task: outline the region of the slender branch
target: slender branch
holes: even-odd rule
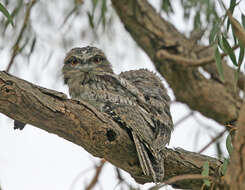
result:
[[[157,53],[158,60],[159,59],[166,59],[171,61],[177,64],[180,64],[189,67],[197,67],[202,66],[215,62],[215,57],[212,55],[208,57],[199,59],[194,59],[186,58],[180,55],[178,55],[172,54],[167,52],[169,51],[163,50],[159,50]],[[240,45],[236,45],[232,47],[232,50],[236,50],[239,46]],[[223,58],[229,54],[225,53],[222,53],[221,56],[221,58]]]
[[[69,188],[69,190],[73,190],[74,189],[76,184],[82,176],[83,175],[89,171],[94,169],[94,167],[90,167],[86,169],[85,170],[80,172],[74,179],[71,184]]]
[[[63,22],[59,27],[60,30],[67,22],[73,14],[77,14],[76,13],[80,7],[81,6],[83,5],[84,1],[85,0],[75,0],[74,2],[74,6],[68,13],[65,17],[64,21]]]
[[[192,116],[193,116],[194,112],[195,111],[192,111],[190,112],[186,115],[177,121],[174,125],[175,128],[187,119]]]
[[[199,151],[198,152],[198,153],[202,153],[203,152],[210,146],[220,138],[222,137],[227,130],[225,128],[223,131],[218,134],[215,138],[211,139],[212,140]]]
[[[214,178],[209,176],[204,176],[200,174],[190,174],[188,175],[189,174],[185,175],[177,176],[171,178],[164,182],[163,182],[164,184],[159,187],[163,187],[163,186],[175,183],[178,181],[180,181],[188,179],[196,180],[199,179],[203,179],[214,180]]]
[[[196,67],[205,65],[211,63],[215,61],[213,56],[209,56],[209,57],[196,60],[196,59],[185,58],[185,57],[169,53],[165,50],[160,50],[157,52],[157,56],[159,60],[164,59],[166,59],[173,62],[177,64],[180,64],[186,66],[194,66]]]
[[[103,167],[106,162],[105,158],[104,160],[103,158],[100,163],[96,168],[96,170],[95,174],[93,178],[89,184],[85,189],[86,190],[90,190],[95,186],[98,181],[99,176],[101,173]]]
[[[28,5],[25,16],[24,21],[19,34],[15,43],[12,48],[13,50],[10,61],[7,67],[6,71],[9,72],[10,69],[12,65],[17,54],[18,54],[20,45],[19,45],[22,38],[25,30],[29,21],[30,15],[32,8],[35,4],[38,1],[36,0],[32,0]]]

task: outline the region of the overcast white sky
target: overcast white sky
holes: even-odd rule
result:
[[[79,190],[84,189],[85,185],[90,181],[94,173],[93,166],[100,160],[93,157],[82,148],[55,135],[51,134],[32,126],[27,125],[23,131],[13,130],[13,120],[1,114],[0,115],[0,184],[4,190],[49,190],[53,189],[66,190]],[[36,33],[40,36],[38,43],[38,48],[41,53],[31,56],[30,65],[26,66],[22,57],[17,57],[15,64],[11,71],[11,74],[47,88],[51,88],[68,94],[67,88],[63,83],[60,71],[65,53],[59,46],[64,30],[60,31],[58,27],[62,22],[58,12],[54,19],[57,19],[57,26],[51,26],[48,28],[44,28],[41,21],[34,24]],[[150,60],[141,49],[137,48],[137,46],[125,30],[117,18],[114,24],[114,31],[116,35],[113,39],[105,36],[100,37],[100,41],[96,41],[92,45],[89,37],[85,40],[72,43],[68,49],[77,46],[95,45],[103,49],[111,62],[116,73],[128,70],[142,68],[147,68],[150,70],[155,70]],[[187,150],[194,151],[198,151],[204,146],[219,132],[224,129],[212,120],[202,117],[199,113],[195,113],[194,116],[186,120],[177,127],[173,133],[169,147],[180,147]],[[114,167],[107,163],[95,189],[120,189],[115,187],[118,182],[115,177],[116,175]],[[171,112],[174,123],[191,111],[182,103],[173,103],[171,106]],[[183,21],[181,9],[176,4],[175,9],[178,9],[175,16],[171,18],[173,24],[183,31],[188,31],[192,28],[190,24]],[[9,60],[9,53],[6,49],[5,51],[0,52],[1,59],[0,70],[5,70]],[[215,147],[211,146],[204,153],[211,156],[215,156]],[[83,24],[81,21],[75,20],[77,27],[89,27],[85,18]],[[44,63],[47,59],[47,55],[53,50],[53,55],[48,65],[44,67]],[[125,171],[124,175],[131,183],[136,185],[134,181]],[[35,7],[31,18],[37,21],[38,19],[34,12],[39,8]],[[58,34],[51,37],[47,31],[52,30]],[[147,184],[139,187],[146,189],[153,184]],[[73,32],[71,35],[79,37],[80,33]],[[48,9],[55,9],[55,3],[52,4]],[[171,98],[175,98],[168,87]],[[224,137],[222,143],[223,149],[225,149],[224,141]],[[85,1],[84,7],[88,6]],[[47,41],[52,42],[47,45]]]

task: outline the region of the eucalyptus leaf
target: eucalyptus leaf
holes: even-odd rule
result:
[[[236,6],[236,0],[232,0],[230,1],[229,10],[231,14],[233,14],[235,6]]]
[[[242,13],[241,17],[242,23],[243,28],[245,28],[245,17]]]
[[[229,43],[223,35],[222,37],[223,45],[226,53],[227,53],[232,61],[232,63],[236,66],[238,66],[234,52],[231,47]]]
[[[243,47],[242,43],[239,43],[240,47],[239,57],[238,60],[238,64],[241,65],[244,59],[244,52],[245,54],[244,49],[244,45]]]
[[[234,44],[235,46],[238,42],[237,38],[235,34],[234,28],[232,27],[231,26],[232,31],[232,35],[234,40]]]
[[[89,23],[92,29],[94,29],[94,23],[93,18],[93,14],[90,14],[88,11],[87,14],[89,19]]]
[[[215,41],[217,34],[218,33],[220,29],[218,24],[214,24],[211,30],[209,37],[209,44],[211,44]]]
[[[222,35],[218,35],[218,39],[217,37],[218,41],[218,45],[219,47],[222,51],[226,51],[225,50],[222,39]]]
[[[226,173],[229,162],[229,159],[224,159],[222,166],[221,173],[223,175],[227,174]]]
[[[161,8],[164,12],[165,10],[165,13],[170,14],[168,13],[173,12],[173,10],[172,6],[170,2],[170,0],[162,0]]]
[[[220,53],[218,49],[218,47],[216,47],[215,51],[215,55],[216,65],[218,70],[219,76],[222,82],[224,82],[224,75],[223,70],[222,61]]]
[[[209,175],[209,163],[207,160],[203,165],[203,169],[201,175],[204,177],[208,177]],[[209,180],[207,179],[203,179],[205,185],[209,187],[211,184]]]
[[[229,154],[231,156],[233,148],[232,144],[231,137],[230,133],[229,133],[226,139],[226,147]]]
[[[201,24],[200,11],[197,11],[196,15],[194,17],[194,28],[196,29],[200,28]]]
[[[1,12],[7,17],[8,21],[9,22],[10,22],[12,26],[14,26],[13,19],[11,15],[9,14],[8,10],[4,7],[2,3],[0,1],[0,12]]]
[[[106,0],[102,0],[101,15],[103,27],[105,28],[106,24],[106,19],[105,15],[107,10]]]

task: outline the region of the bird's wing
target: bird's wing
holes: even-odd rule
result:
[[[131,83],[134,86],[142,93],[143,93],[146,98],[153,98],[159,100],[164,101],[165,104],[169,104],[170,100],[169,95],[168,97],[167,92],[159,77],[158,77],[152,72],[145,69],[140,69],[138,70],[133,70],[120,73],[120,77],[125,79]]]
[[[144,97],[145,101],[149,106],[152,114],[151,118],[154,123],[155,129],[154,133],[155,137],[153,144],[155,150],[160,150],[164,148],[167,143],[169,143],[171,132],[173,128],[173,124],[169,109],[170,99],[165,88],[162,83],[159,77],[157,77],[154,73],[149,71],[145,69],[139,69],[141,70],[136,70],[124,72],[120,74],[120,77],[125,79],[130,82],[132,86],[136,87]]]
[[[110,84],[115,88],[113,89],[117,89],[122,88],[125,94],[125,95],[129,95],[136,98],[137,102],[143,105],[144,104],[146,103],[144,96],[137,87],[136,87],[130,82],[126,79],[124,79],[124,78],[114,74],[106,72],[101,72],[96,76],[98,76],[104,80],[111,83]]]
[[[151,145],[154,139],[154,135],[151,126],[152,125],[148,123],[149,117],[148,119],[144,118],[147,117],[147,113],[144,117],[143,115],[144,110],[142,110],[142,108],[137,105],[128,105],[114,104],[107,107],[108,108],[107,113],[109,113],[116,122],[124,128],[126,127],[130,133],[129,133],[133,140],[135,144],[136,149],[139,160],[139,162],[145,175],[152,176],[154,181],[156,182],[159,176],[154,169],[155,167],[149,155],[150,152],[154,159],[154,163],[161,163],[161,158],[160,158],[156,155],[154,150],[152,149]]]
[[[169,141],[171,133],[172,123],[171,117],[168,113],[169,109],[169,98],[164,87],[159,79],[151,72],[143,70],[143,74],[140,69],[139,71],[131,71],[129,74],[125,73],[119,76],[109,73],[101,73],[100,77],[104,77],[102,81],[107,81],[112,86],[112,90],[116,92],[117,89],[120,95],[133,99],[133,104],[112,104],[109,106],[114,116],[123,123],[123,125],[130,129],[132,137],[135,143],[140,163],[143,170],[146,175],[150,174],[155,178],[161,179],[164,173],[163,158],[160,152],[161,152]],[[154,158],[154,161],[150,160]]]

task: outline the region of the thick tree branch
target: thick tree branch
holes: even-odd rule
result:
[[[213,119],[222,124],[232,121],[237,119],[241,103],[237,92],[234,87],[234,71],[226,65],[224,65],[225,78],[228,79],[223,83],[220,81],[215,64],[209,60],[213,55],[213,49],[195,44],[183,35],[172,25],[161,17],[146,0],[112,0],[112,3],[116,11],[127,30],[138,44],[147,54],[155,65],[157,69],[167,81],[174,92],[177,100],[185,103],[192,109],[199,111],[204,115]],[[185,66],[189,60],[193,65],[200,64],[197,60],[204,60],[210,64],[204,66],[205,70],[210,73],[212,79],[208,79],[203,76],[196,67],[189,67]],[[166,55],[171,55],[171,57],[166,57]],[[195,51],[201,49],[203,51]],[[174,57],[178,59],[170,59]],[[196,60],[196,63],[192,62]]]
[[[16,78],[5,72],[0,72],[0,112],[12,118],[25,123],[31,124],[48,132],[55,134],[80,146],[81,146],[94,156],[104,158],[116,166],[121,168],[131,174],[137,182],[144,183],[152,181],[152,177],[144,176],[138,162],[135,147],[127,133],[115,123],[106,115],[97,111],[91,106],[84,102],[80,102],[73,100],[67,99],[64,94],[37,86],[26,81]],[[202,166],[206,160],[210,163],[210,176],[219,177],[218,169],[222,163],[217,159],[180,149],[166,149],[163,153],[165,160],[165,180],[177,175],[194,174],[200,174],[202,170]],[[203,180],[190,180],[173,183],[173,186],[185,189],[200,189]]]
[[[238,121],[237,125],[238,129],[237,129],[233,145],[233,151],[231,160],[226,177],[226,182],[231,185],[230,189],[243,190],[245,189],[245,104],[243,104],[243,105],[240,112]]]

